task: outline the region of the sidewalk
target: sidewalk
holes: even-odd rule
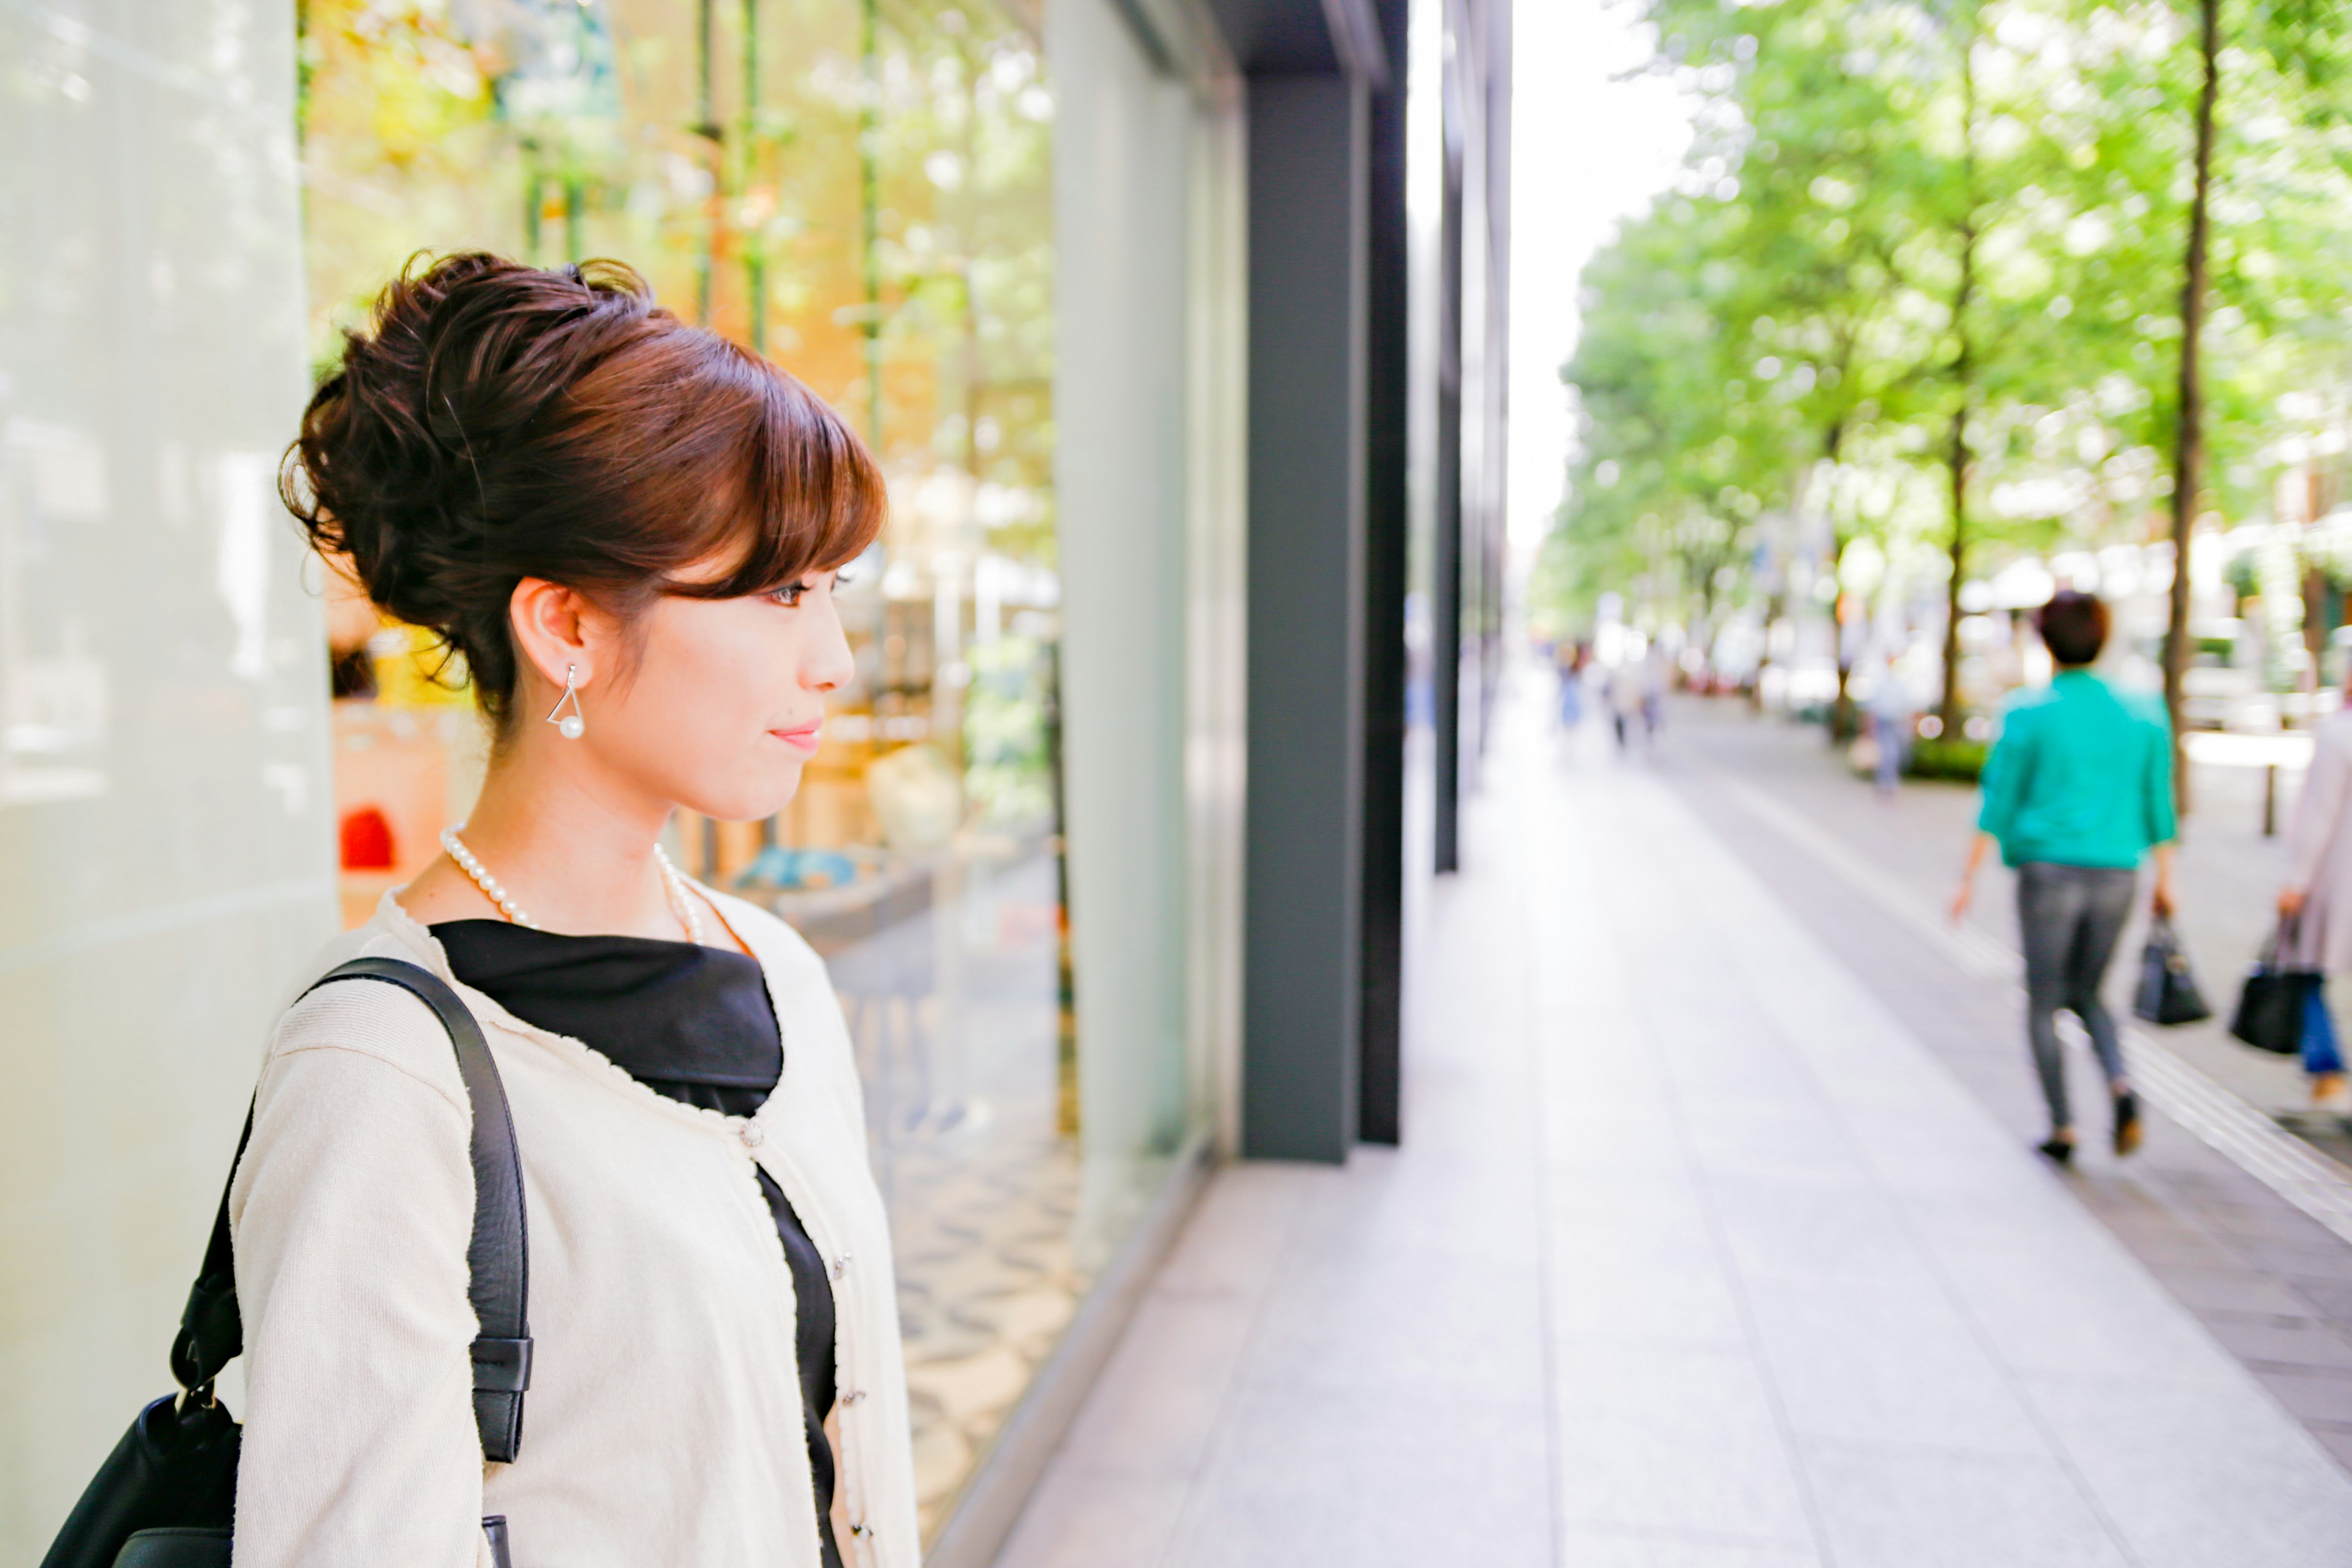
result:
[[[1361,1152],[1343,1169],[1244,1164],[1220,1173],[999,1561],[1007,1568],[1363,1568],[1409,1563],[1907,1568],[1908,1564],[2334,1565],[2352,1551],[2352,1479],[1906,1024],[1861,982],[1655,769],[1585,756],[1563,765],[1527,700],[1497,738],[1461,875],[1437,899],[1402,1150]]]

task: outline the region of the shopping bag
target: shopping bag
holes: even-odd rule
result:
[[[2284,922],[2266,943],[2242,986],[2231,1027],[2232,1037],[2267,1054],[2300,1056],[2306,1022],[2306,1000],[2321,978],[2316,973],[2282,968],[2278,956],[2287,928]]]
[[[2165,1026],[2199,1022],[2212,1016],[2167,916],[2159,914],[2153,919],[2142,956],[2133,1010],[2138,1018]]]

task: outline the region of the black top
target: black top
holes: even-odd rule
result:
[[[744,954],[685,942],[616,936],[568,936],[492,920],[467,920],[431,926],[457,979],[488,995],[520,1020],[593,1047],[648,1089],[677,1100],[736,1117],[758,1110],[780,1079],[783,1061],[781,1030],[759,962]],[[824,1423],[835,1404],[835,1309],[826,1265],[779,1185],[754,1166],[787,1258],[797,1305],[796,1354],[824,1564],[841,1568],[829,1515],[835,1478]]]

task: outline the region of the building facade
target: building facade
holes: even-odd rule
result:
[[[161,7],[131,26],[110,7],[6,0],[0,12],[0,1549],[35,1554],[134,1409],[152,1395],[268,1024],[301,957],[429,860],[439,827],[463,820],[485,751],[462,677],[310,557],[272,489],[308,388],[380,284],[416,251],[486,247],[546,265],[611,256],[640,269],[667,307],[772,355],[856,421],[890,477],[893,521],[845,594],[857,668],[793,809],[769,823],[677,822],[671,851],[698,875],[772,904],[826,954],[861,1056],[875,1159],[896,1226],[926,1532],[935,1563],[985,1563],[1208,1161],[1231,1156],[1327,1159],[1407,1134],[1412,914],[1468,779],[1496,595],[1507,9],[1477,0],[342,0]]]

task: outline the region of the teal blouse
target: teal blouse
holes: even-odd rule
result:
[[[2041,862],[2092,867],[2135,868],[2148,847],[2171,841],[2176,832],[2168,723],[2161,708],[2146,699],[2120,693],[2086,669],[2062,671],[2046,688],[2014,694],[2005,708],[2001,730],[1983,773],[1979,827],[1998,839],[2007,866]]]

